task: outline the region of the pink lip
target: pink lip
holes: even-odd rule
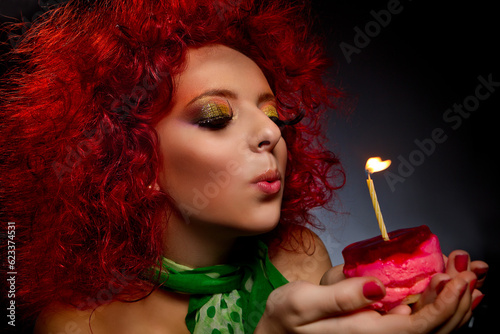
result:
[[[281,176],[278,170],[268,170],[253,180],[253,183],[263,192],[270,195],[278,193],[281,189]]]

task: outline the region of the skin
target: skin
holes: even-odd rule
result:
[[[483,294],[478,290],[484,282],[484,277],[478,281],[475,272],[480,272],[488,267],[486,263],[479,261],[468,262],[466,270],[458,271],[455,265],[456,255],[468,255],[465,251],[458,250],[451,253],[449,258],[446,258],[447,266],[446,273],[435,275],[420,300],[412,309],[406,305],[400,305],[384,315],[372,310],[362,309],[372,302],[363,295],[363,286],[371,281],[381,284],[377,279],[371,277],[353,278],[345,279],[342,273],[342,266],[333,267],[324,274],[320,286],[301,281],[296,281],[275,290],[269,297],[266,310],[255,333],[387,333],[449,333],[468,322],[472,314],[471,304]],[[441,282],[445,282],[444,288],[438,293],[437,288]]]
[[[278,223],[283,189],[272,196],[263,192],[252,182],[256,177],[270,169],[279,171],[283,178],[286,161],[286,146],[277,127],[270,118],[266,106],[274,103],[268,83],[255,63],[240,53],[223,46],[211,46],[189,51],[185,71],[178,77],[173,106],[157,127],[164,167],[156,187],[168,192],[174,200],[173,214],[169,217],[164,254],[175,261],[192,267],[213,265],[225,261],[238,237],[260,234],[271,230]],[[405,305],[397,307],[385,316],[364,308],[374,301],[364,297],[363,288],[368,282],[374,282],[384,289],[380,282],[372,277],[344,279],[341,266],[332,267],[328,252],[319,238],[313,232],[304,229],[293,232],[301,235],[309,252],[291,252],[279,249],[270,260],[291,283],[277,289],[269,297],[264,314],[254,333],[262,333],[447,333],[467,322],[472,313],[471,308],[473,301],[481,296],[480,288],[485,278],[477,281],[475,272],[485,271],[487,263],[468,260],[466,268],[457,269],[454,262],[457,255],[468,255],[463,251],[454,251],[447,259],[447,272],[434,276],[428,289],[413,309]],[[96,309],[80,311],[65,305],[54,304],[42,312],[37,321],[34,334],[63,333],[92,333],[96,334],[116,332],[123,333],[188,333],[184,321],[190,296],[157,290],[146,298],[134,303],[114,302]],[[200,107],[193,110],[190,103],[195,98],[214,89],[225,91],[224,95],[207,96],[221,103],[229,101],[233,112],[228,125],[221,129],[208,129],[198,126]],[[209,198],[206,186],[211,183],[219,186],[217,194]],[[283,248],[296,248],[294,244],[285,244]],[[201,194],[195,198],[197,188]],[[201,195],[209,199],[202,202]]]
[[[167,247],[164,251],[166,257],[192,267],[207,266],[222,263],[238,237],[262,234],[274,228],[279,221],[283,186],[278,193],[269,195],[261,191],[252,180],[268,171],[278,171],[283,185],[287,154],[286,147],[279,128],[265,112],[269,107],[274,108],[276,102],[265,76],[254,62],[240,53],[227,47],[218,46],[194,49],[189,52],[185,71],[177,78],[175,99],[171,110],[159,123],[156,128],[160,139],[160,149],[163,159],[163,167],[158,186],[174,199],[177,211],[168,219],[168,231],[165,237]],[[210,129],[199,125],[200,117],[204,117],[203,111],[210,102],[230,108],[230,118],[223,128]]]

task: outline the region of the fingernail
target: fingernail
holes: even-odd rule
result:
[[[488,272],[489,268],[490,267],[485,267],[487,268],[477,268],[474,272],[476,275],[478,280],[481,280],[485,278]]]
[[[377,300],[381,299],[385,296],[385,292],[383,288],[378,283],[374,281],[371,281],[364,284],[363,289],[363,295],[368,299],[373,300]]]
[[[468,255],[466,254],[463,254],[455,256],[455,268],[458,272],[462,272],[466,270],[467,270],[468,264]]]
[[[447,279],[440,281],[436,287],[436,293],[439,295],[441,293],[445,286],[451,279]]]
[[[471,305],[471,309],[472,311],[477,307],[484,297],[485,295],[483,294],[479,296],[474,299]]]
[[[469,284],[469,290],[472,292],[475,288],[477,281],[477,279],[473,279]]]

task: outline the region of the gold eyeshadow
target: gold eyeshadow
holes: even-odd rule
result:
[[[207,119],[212,118],[224,117],[225,116],[231,117],[231,113],[229,105],[221,103],[213,102],[212,101],[205,104],[201,107],[201,111],[200,116]]]
[[[201,126],[206,127],[222,127],[228,122],[232,119],[232,111],[230,106],[228,102],[224,102],[208,101],[200,104],[198,115],[196,123]]]
[[[280,119],[279,118],[279,117],[276,107],[275,107],[272,105],[266,105],[263,109],[264,114],[270,118]]]
[[[208,99],[204,99],[195,104],[194,110],[196,110],[196,114],[195,123],[202,127],[217,129],[220,129],[226,126],[230,121],[234,119],[232,109],[228,101],[224,99],[212,98]],[[281,121],[276,107],[271,104],[267,104],[262,108],[262,112],[274,122],[279,125],[282,123]]]

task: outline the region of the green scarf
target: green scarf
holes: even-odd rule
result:
[[[187,327],[192,334],[211,334],[253,333],[265,309],[267,298],[272,291],[288,282],[269,260],[267,246],[259,240],[255,256],[248,260],[236,265],[219,265],[193,269],[164,258],[162,262],[162,270],[155,269],[155,276],[160,278],[161,287],[169,291],[191,294],[186,321]]]

